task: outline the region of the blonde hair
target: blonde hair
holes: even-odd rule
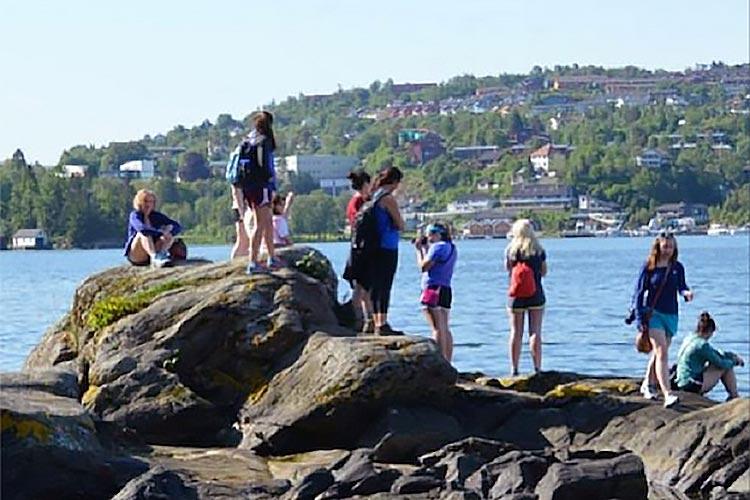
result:
[[[527,259],[535,255],[541,254],[544,250],[537,238],[530,220],[528,219],[520,219],[515,221],[511,229],[511,234],[513,238],[509,246],[508,255],[511,259],[516,259],[519,254],[521,258]]]
[[[133,208],[138,211],[142,211],[142,208],[146,200],[150,197],[154,199],[154,203],[156,203],[156,196],[154,192],[146,189],[140,189],[136,194],[133,199]]]

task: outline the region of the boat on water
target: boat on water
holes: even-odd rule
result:
[[[711,224],[706,233],[707,235],[712,236],[727,236],[732,234],[729,228],[721,224]]]
[[[731,228],[730,229],[730,234],[734,236],[735,235],[745,235],[750,234],[750,225],[747,225],[743,226]]]

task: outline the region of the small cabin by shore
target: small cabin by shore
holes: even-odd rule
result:
[[[48,249],[50,246],[46,233],[43,229],[35,228],[37,229],[22,229],[15,232],[12,237],[12,249]]]

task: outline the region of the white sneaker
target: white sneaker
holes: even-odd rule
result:
[[[664,406],[665,408],[669,408],[676,404],[679,400],[679,397],[675,395],[670,393],[665,398],[664,402]]]
[[[651,390],[651,386],[649,385],[647,380],[644,380],[640,387],[640,392],[644,398],[649,400],[653,400],[657,399],[657,394]]]

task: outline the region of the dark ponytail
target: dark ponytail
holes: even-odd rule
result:
[[[697,326],[696,327],[696,333],[701,334],[713,333],[716,329],[716,325],[714,320],[707,311],[705,311],[700,314]]]
[[[394,166],[390,166],[383,169],[378,175],[375,180],[374,184],[374,188],[377,189],[383,187],[384,185],[395,184],[401,181],[403,177],[402,171]]]
[[[370,183],[371,179],[370,175],[365,171],[360,169],[356,171],[351,171],[347,176],[351,183],[351,188],[357,191],[361,190],[365,183]]]

